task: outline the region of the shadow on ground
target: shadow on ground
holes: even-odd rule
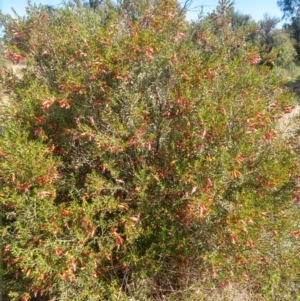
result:
[[[297,96],[298,102],[300,102],[300,77],[299,77],[294,80],[287,83],[286,86],[288,88],[292,91],[291,92],[295,93]]]

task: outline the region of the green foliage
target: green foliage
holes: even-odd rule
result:
[[[275,17],[272,17],[267,14],[265,14],[264,17],[264,19],[259,22],[260,32],[261,39],[263,44],[265,44],[267,48],[268,47],[272,46],[273,42],[273,39],[272,34],[276,27],[276,26],[280,21],[281,20]]]
[[[292,286],[297,285],[299,266],[298,248],[299,238],[298,182],[299,178],[298,149],[294,142],[283,137],[277,128],[278,119],[294,105],[292,97],[281,89],[282,82],[267,68],[257,65],[260,59],[257,47],[244,41],[250,33],[243,27],[231,28],[227,4],[223,0],[215,13],[193,25],[186,22],[176,0],[131,0],[105,6],[97,11],[76,6],[60,8],[48,14],[41,8],[28,7],[26,19],[7,19],[5,26],[7,58],[15,62],[26,60],[27,67],[21,79],[8,73],[4,81],[11,105],[2,108],[3,132],[0,138],[1,212],[1,254],[4,291],[15,300],[25,300],[34,296],[45,296],[51,300],[128,300],[135,297],[143,300],[160,298],[171,290],[179,291],[192,281],[201,282],[207,286],[224,286],[239,282],[247,282],[257,293],[267,298],[285,288],[291,298],[296,297]]]
[[[288,21],[284,24],[284,28],[287,29],[296,43],[294,43],[294,46],[297,52],[298,56],[298,61],[300,57],[300,42],[299,38],[300,28],[300,5],[299,7],[300,2],[297,0],[282,0],[277,2],[284,14],[284,18]]]
[[[295,48],[297,52],[298,56],[298,60],[299,59],[300,51],[300,42],[299,38],[300,28],[300,10],[299,7],[296,11],[295,15],[292,17],[289,24],[285,24],[286,29],[290,34],[293,38],[295,42],[294,41]]]
[[[232,10],[230,14],[231,16],[231,23],[232,27],[236,27],[249,25],[252,21],[253,23],[251,16],[247,14],[240,13],[239,11]]]
[[[287,81],[289,80],[293,80],[299,76],[300,69],[299,67],[297,49],[297,42],[292,37],[293,35],[290,30],[282,29],[283,30],[276,29],[276,26],[280,20],[275,17],[271,17],[265,13],[264,19],[257,23],[258,28],[253,30],[253,32],[248,36],[247,40],[257,45],[260,49],[261,62],[259,63],[271,68],[275,68],[275,72],[282,78]]]
[[[280,8],[283,12],[286,19],[290,18],[294,15],[298,8],[300,4],[299,0],[278,0],[277,3]]]
[[[278,30],[274,32],[273,37],[274,52],[276,53],[276,61],[275,59],[276,71],[282,76],[286,78],[291,79],[297,78],[300,74],[300,68],[298,64],[298,55],[292,40],[287,32],[283,30]]]

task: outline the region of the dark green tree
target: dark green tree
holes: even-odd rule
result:
[[[252,19],[251,15],[241,13],[241,12],[234,10],[232,10],[231,14],[230,12],[231,19],[231,23],[232,27],[246,26],[250,24],[252,20]]]
[[[293,14],[290,18],[288,22],[284,24],[284,27],[287,31],[294,40],[295,41],[294,45],[296,50],[298,54],[298,59],[300,56],[300,7],[298,6],[295,10]]]
[[[287,19],[289,19],[293,17],[297,12],[298,8],[300,4],[300,1],[298,0],[280,0],[276,2],[282,11],[283,11],[284,15],[283,17]]]
[[[261,44],[265,47],[264,51],[268,53],[272,50],[274,42],[273,37],[273,33],[277,25],[280,21],[280,19],[275,17],[272,17],[267,14],[265,14],[263,20],[259,21],[259,34],[261,38]]]

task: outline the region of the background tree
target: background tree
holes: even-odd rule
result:
[[[289,22],[284,25],[284,27],[290,35],[294,40],[295,41],[294,46],[297,52],[299,59],[300,51],[300,12],[299,8],[298,8],[294,15],[291,18]]]
[[[296,43],[291,37],[289,31],[282,29],[284,30],[278,30],[274,31],[273,36],[272,34],[273,44],[274,62],[276,71],[284,78],[289,79],[287,80],[292,80],[296,78],[300,75],[299,60],[295,45]]]
[[[234,27],[245,26],[249,25],[252,20],[251,16],[247,14],[244,14],[240,12],[233,9],[231,13],[230,12],[231,20],[231,25]]]
[[[300,7],[300,2],[297,0],[282,0],[284,1],[279,1],[277,2],[284,14],[283,16],[287,21],[288,22],[284,24],[284,28],[288,30],[289,31],[292,38],[295,42],[295,48],[298,54],[298,59],[300,56],[300,49],[299,45],[300,41],[300,30],[299,23],[300,23],[299,19],[300,15],[299,11]]]
[[[300,1],[298,0],[280,0],[276,2],[282,11],[283,11],[284,15],[283,17],[287,19],[289,19],[294,16],[294,15],[297,11],[300,4]]]
[[[277,25],[280,21],[281,20],[275,17],[272,17],[267,14],[265,14],[263,20],[259,21],[259,33],[261,38],[261,42],[265,47],[265,52],[269,52],[272,50],[274,41],[273,42],[273,37],[272,35]]]

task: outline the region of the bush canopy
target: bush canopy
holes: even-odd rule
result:
[[[14,63],[26,62],[26,67],[19,78],[8,69],[3,77],[3,91],[8,94],[9,102],[1,104],[0,172],[2,292],[15,300],[38,298],[45,300],[152,300],[200,283],[206,287],[223,286],[245,282],[261,297],[272,298],[283,291],[294,300],[299,288],[299,158],[298,137],[285,134],[278,124],[281,117],[292,110],[296,100],[283,89],[283,82],[267,67],[261,64],[258,48],[246,38],[256,33],[255,27],[231,27],[230,4],[222,0],[215,12],[194,22],[188,22],[177,0],[125,0],[115,4],[104,1],[95,9],[72,5],[53,10],[42,7],[29,6],[25,17],[6,17],[3,22],[5,37],[5,56]]]

